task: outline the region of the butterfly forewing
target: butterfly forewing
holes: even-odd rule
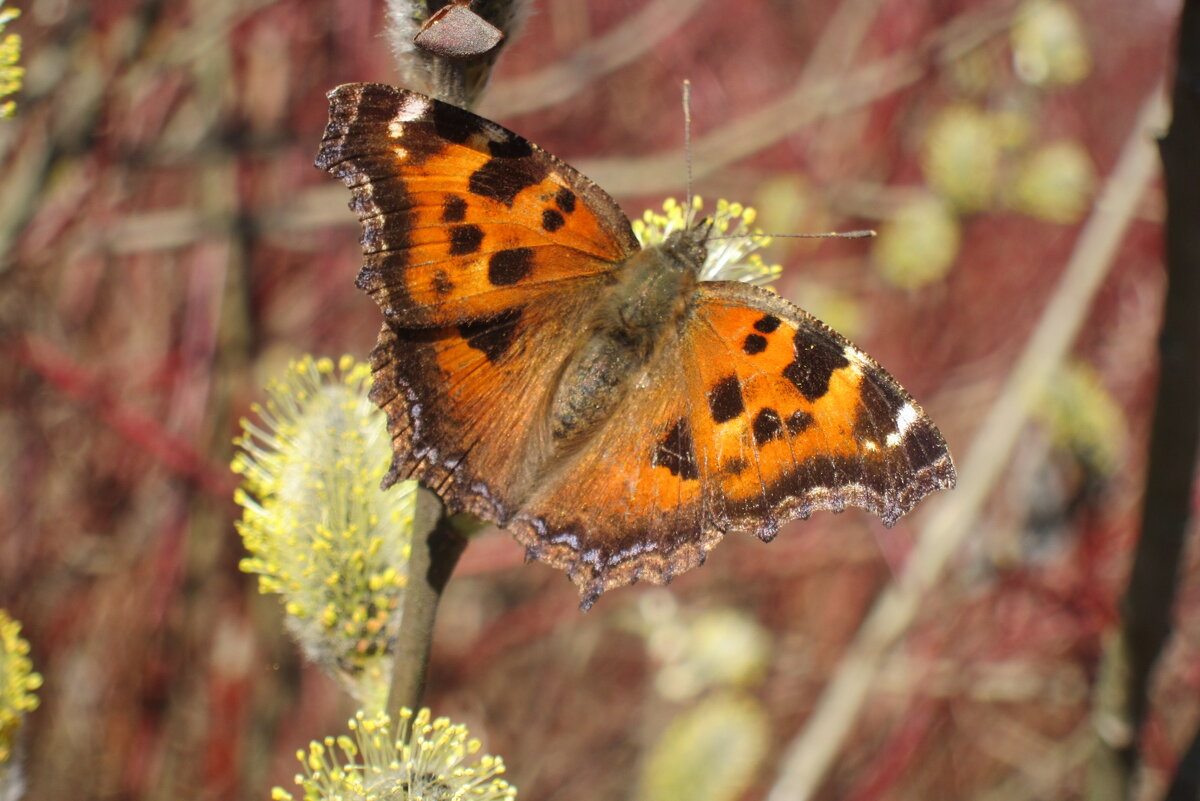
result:
[[[501,311],[521,301],[524,292],[555,282],[609,271],[639,248],[627,220],[610,196],[576,171],[510,131],[467,112],[416,93],[379,84],[349,84],[330,92],[330,118],[316,164],[342,179],[352,191],[351,207],[362,221],[365,261],[357,283],[374,297],[394,325],[409,326],[456,324],[469,318]]]
[[[800,309],[768,291],[743,283],[712,282],[701,284],[695,318],[685,334],[692,395],[705,392],[706,405],[696,407],[693,422],[700,462],[713,467],[736,527],[770,537],[781,522],[822,508],[839,511],[849,504],[870,510],[891,525],[923,496],[936,489],[953,486],[955,473],[943,438],[916,403],[887,372],[848,341]]]

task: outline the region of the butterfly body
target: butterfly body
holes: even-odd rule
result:
[[[840,335],[774,293],[745,283],[700,281],[709,231],[706,224],[673,233],[659,246],[640,247],[624,214],[606,193],[572,168],[501,126],[415,93],[376,84],[354,84],[331,92],[331,116],[317,164],[345,180],[363,228],[364,266],[357,281],[382,307],[386,319],[373,355],[374,399],[386,410],[396,453],[387,482],[414,477],[439,492],[451,510],[472,512],[509,529],[533,557],[565,569],[582,590],[585,606],[606,589],[642,579],[662,582],[699,563],[723,535],[741,532],[772,539],[783,522],[822,509],[867,508],[890,525],[929,492],[954,485],[954,467],[939,431],[892,377]]]
[[[698,275],[706,253],[696,234],[698,228],[674,233],[667,242],[637,252],[617,269],[618,279],[601,300],[578,348],[574,351],[558,379],[550,413],[554,439],[562,448],[576,445],[612,414],[668,341],[679,336],[693,304]]]

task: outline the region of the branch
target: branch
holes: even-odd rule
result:
[[[1108,651],[1115,663],[1106,665],[1106,673],[1123,680],[1113,710],[1126,737],[1102,753],[1100,766],[1108,772],[1110,791],[1095,797],[1130,797],[1142,731],[1147,718],[1153,670],[1169,636],[1185,538],[1191,522],[1191,498],[1200,433],[1200,261],[1200,152],[1195,144],[1200,141],[1200,0],[1188,0],[1183,7],[1178,36],[1178,62],[1172,99],[1173,117],[1169,131],[1159,142],[1164,174],[1166,205],[1165,243],[1167,283],[1159,348],[1160,364],[1142,514],[1142,527],[1124,600],[1122,627],[1115,644]],[[1196,758],[1190,751],[1173,788],[1173,798],[1196,798],[1194,774],[1190,795],[1184,792],[1186,765],[1194,772]]]
[[[387,0],[387,33],[397,65],[401,85],[465,109],[472,109],[484,91],[500,53],[514,38],[526,15],[527,0],[477,0],[472,6],[472,10],[504,33],[504,37],[495,48],[477,57],[468,59],[452,59],[441,57],[414,44],[414,37],[431,14],[447,4],[446,0]]]
[[[440,598],[467,543],[467,538],[455,528],[441,501],[431,490],[419,486],[415,505],[411,554],[408,565],[408,580],[404,591],[400,630],[395,644],[393,667],[386,711],[394,721],[400,720],[401,707],[414,711],[421,708],[431,650],[434,626]]]

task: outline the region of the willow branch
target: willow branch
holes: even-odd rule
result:
[[[398,720],[401,708],[416,710],[422,706],[437,611],[444,590],[467,543],[467,538],[454,527],[439,498],[430,489],[418,488],[414,518],[414,531],[403,603],[400,628],[394,649],[393,669],[386,710],[393,720]]]

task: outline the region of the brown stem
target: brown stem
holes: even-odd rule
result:
[[[416,520],[428,519],[430,511],[436,514],[436,521],[425,534],[414,537],[409,563],[408,580],[405,590],[400,631],[395,647],[393,669],[386,710],[393,720],[399,720],[399,712],[404,707],[416,711],[422,704],[438,606],[442,594],[467,543],[467,537],[456,528],[442,506],[440,500],[428,490],[421,488],[418,492]]]
[[[1186,0],[1178,33],[1178,60],[1172,96],[1172,121],[1168,132],[1160,141],[1167,209],[1165,231],[1167,286],[1159,348],[1160,364],[1140,536],[1123,605],[1124,616],[1120,642],[1127,665],[1125,688],[1126,722],[1132,735],[1118,753],[1127,797],[1136,763],[1141,732],[1147,717],[1152,674],[1172,627],[1172,613],[1186,533],[1190,523],[1190,504],[1200,433],[1200,297],[1200,194],[1200,80],[1200,0]]]
[[[1130,647],[1132,723],[1139,727],[1144,718],[1149,674],[1171,628],[1171,613],[1184,539],[1190,519],[1190,502],[1200,430],[1200,320],[1200,232],[1195,225],[1200,216],[1200,153],[1195,146],[1200,139],[1200,93],[1195,80],[1200,71],[1200,0],[1189,0],[1184,7],[1179,33],[1179,63],[1173,95],[1173,119],[1169,131],[1160,142],[1165,182],[1167,209],[1165,234],[1168,281],[1160,346],[1160,368],[1141,534],[1126,597],[1126,629]]]
[[[413,40],[421,26],[436,11],[446,4],[446,0],[387,0],[388,24],[385,31],[395,56],[401,85],[466,109],[473,108],[486,88],[489,77],[501,52],[514,38],[526,14],[525,10],[528,0],[476,0],[471,5],[471,10],[505,33],[505,38],[493,49],[470,59],[448,59],[415,45]]]

